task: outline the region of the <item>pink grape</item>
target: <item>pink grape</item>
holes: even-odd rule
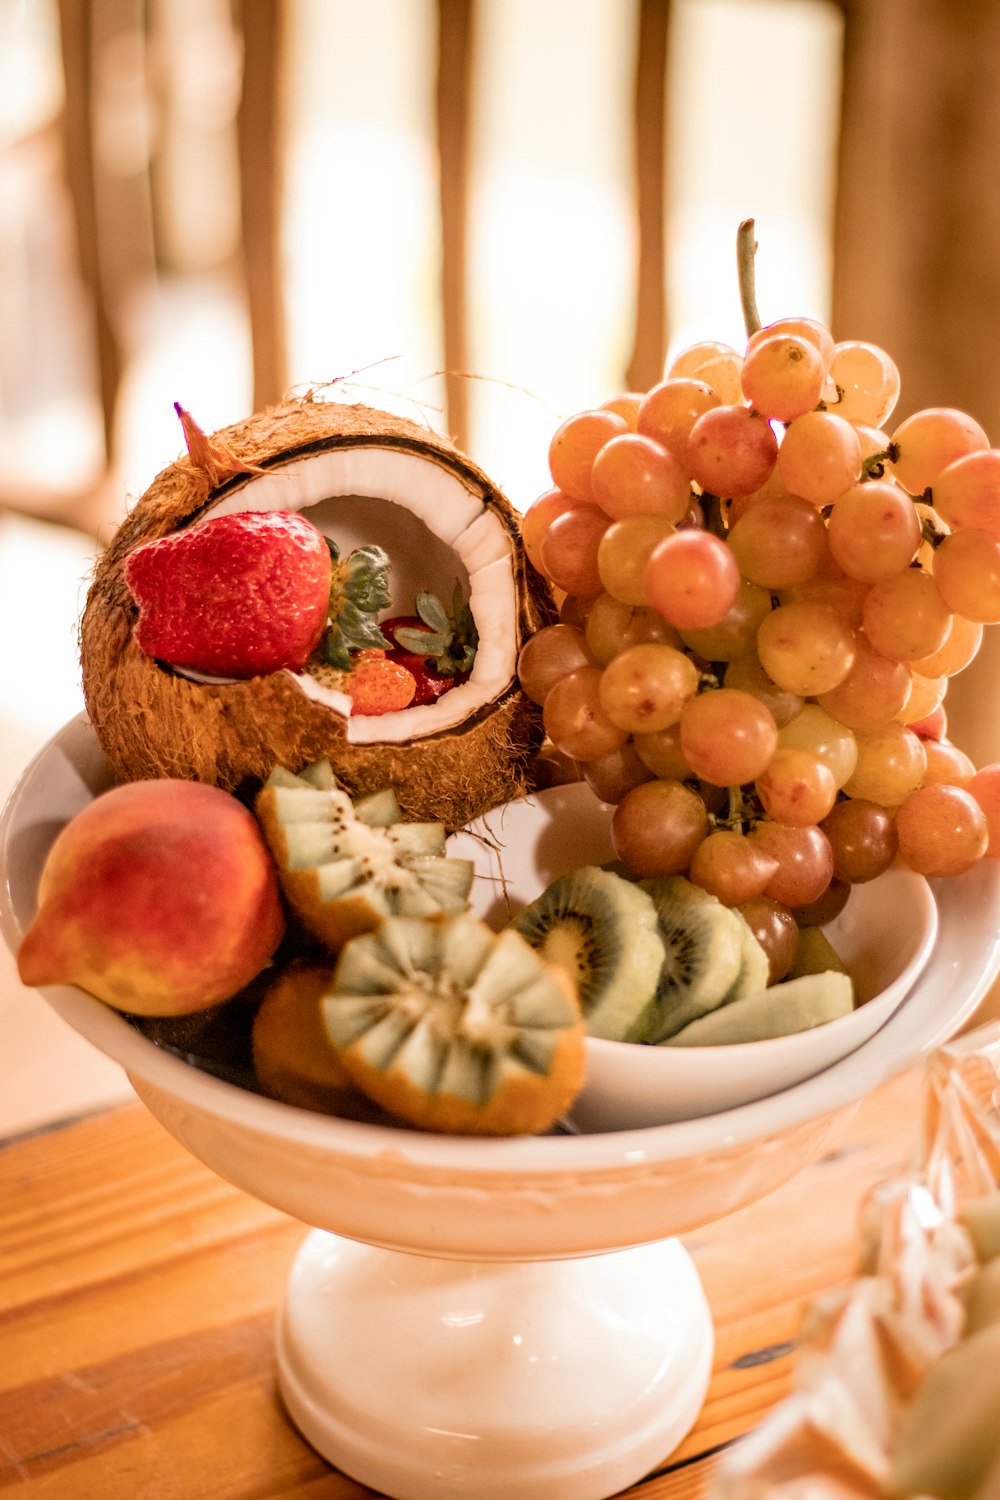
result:
[[[734,556],[722,541],[711,533],[695,530],[682,530],[664,538],[649,555],[644,574],[644,588],[650,604],[660,612],[668,623],[679,629],[706,628],[719,624],[734,604],[740,587],[740,572]]]
[[[694,423],[689,436],[686,453],[686,464],[689,472],[703,491],[724,497],[746,494],[759,488],[767,479],[774,467],[778,451],[777,439],[766,420],[743,406],[727,405],[708,410]]]
[[[896,812],[896,826],[899,854],[904,863],[927,877],[950,877],[964,873],[986,854],[989,841],[989,830],[986,815],[974,796],[967,789],[941,784],[934,784],[917,789],[905,799]]]
[[[761,774],[777,748],[778,730],[771,714],[760,700],[749,694],[724,687],[706,691],[690,699],[680,715],[680,742],[683,753],[696,775],[715,785],[726,787],[748,783]]]
[[[596,409],[574,414],[561,423],[551,439],[548,456],[551,476],[556,487],[580,502],[593,502],[591,477],[593,463],[600,448],[612,438],[629,430],[629,426],[623,417],[613,411]]]
[[[611,824],[611,842],[616,854],[635,875],[642,877],[682,874],[686,871],[695,851],[708,832],[708,815],[701,796],[679,781],[658,779],[643,783],[627,793],[617,805]]]

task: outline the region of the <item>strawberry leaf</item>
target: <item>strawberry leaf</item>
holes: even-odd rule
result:
[[[444,637],[446,641],[450,641],[454,629],[452,621],[436,596],[428,592],[421,592],[416,599],[416,611],[421,620],[435,633]]]

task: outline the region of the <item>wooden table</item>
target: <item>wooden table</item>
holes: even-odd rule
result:
[[[352,1500],[373,1493],[333,1470],[302,1441],[284,1415],[276,1389],[272,1325],[304,1226],[229,1186],[187,1154],[139,1105],[129,1104],[0,1145],[0,1492],[28,1500]],[[628,1494],[650,1500],[701,1495],[719,1453],[753,1426],[788,1390],[801,1314],[808,1300],[853,1272],[858,1201],[869,1185],[898,1171],[911,1147],[920,1074],[907,1074],[880,1089],[839,1133],[825,1156],[783,1189],[687,1239],[714,1313],[718,1343],[710,1392],[698,1424],[679,1449]]]

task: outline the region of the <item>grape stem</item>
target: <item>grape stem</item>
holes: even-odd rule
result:
[[[748,339],[762,327],[756,300],[754,261],[757,245],[754,231],[756,222],[752,219],[745,219],[739,226],[737,237],[737,265],[740,296],[744,323]]]

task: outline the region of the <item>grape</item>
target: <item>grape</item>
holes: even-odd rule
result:
[[[833,557],[846,574],[861,581],[873,583],[888,579],[908,566],[915,557],[921,541],[921,527],[913,502],[907,494],[897,486],[877,481],[854,485],[836,500],[828,521],[829,548]]]
[[[583,778],[599,801],[609,804],[617,804],[630,790],[646,781],[653,779],[653,774],[639,758],[630,740],[619,749],[606,756],[588,761],[583,765]]]
[[[809,750],[796,747],[779,748],[774,753],[766,768],[756,779],[756,791],[765,813],[777,823],[795,826],[818,824],[832,809],[837,797],[837,785],[830,766]]]
[[[844,341],[835,346],[830,366],[830,374],[838,389],[839,397],[835,410],[843,418],[878,428],[887,420],[896,405],[900,389],[900,380],[897,368],[887,353],[876,345],[860,341]]]
[[[715,625],[699,629],[685,629],[680,632],[682,642],[706,662],[728,662],[753,650],[759,624],[772,607],[769,592],[742,577],[735,600],[726,613]]]
[[[715,895],[724,906],[733,907],[763,893],[764,888],[778,869],[778,863],[774,856],[766,854],[737,831],[723,828],[712,831],[694,851],[687,876],[695,884]]]
[[[818,900],[826,890],[833,875],[833,855],[827,835],[817,826],[797,827],[763,820],[754,824],[747,837],[765,852],[778,859],[779,867],[765,889],[766,895],[792,909],[809,905]]]
[[[795,961],[799,938],[798,924],[787,906],[761,893],[739,904],[736,909],[745,920],[768,957],[768,984],[774,984],[785,978]]]
[[[889,438],[884,430],[858,422],[851,422],[860,440],[863,465],[876,455],[883,455],[877,465],[869,465],[867,469],[868,477],[874,480],[882,480],[885,476],[886,454],[889,447]]]
[[[678,780],[656,778],[630,790],[617,805],[611,821],[611,841],[616,855],[638,877],[648,877],[681,874],[686,871],[696,849],[708,833],[708,815],[704,803],[698,794]]]
[[[793,495],[782,498],[763,498],[743,513],[729,531],[728,543],[744,577],[766,589],[777,591],[807,582],[818,572],[829,552],[827,530],[822,514],[811,502]]]
[[[974,660],[980,648],[984,628],[982,622],[969,620],[957,613],[952,615],[948,633],[942,646],[934,653],[911,663],[912,672],[931,678],[942,676],[950,677],[958,674]]]
[[[974,763],[959,747],[947,741],[922,737],[927,765],[921,785],[942,784],[967,787],[976,773]]]
[[[767,479],[773,469],[778,452],[777,438],[764,418],[741,405],[723,405],[707,411],[694,423],[689,436],[686,453],[686,464],[689,472],[703,491],[724,497],[731,497],[757,490]]]
[[[657,610],[623,603],[605,591],[595,597],[587,614],[584,631],[588,651],[598,665],[605,666],[622,651],[631,646],[646,642],[657,642],[677,646],[681,644],[681,637],[663,618]]]
[[[893,722],[871,731],[857,731],[858,759],[855,771],[842,788],[848,796],[874,802],[888,809],[896,808],[921,784],[926,766],[926,757],[923,744],[919,737],[904,725]]]
[[[805,601],[827,605],[853,627],[860,625],[863,603],[868,591],[869,585],[844,573],[828,550],[814,575],[802,583],[778,591],[782,603]]]
[[[814,902],[796,908],[793,914],[799,927],[814,926],[823,926],[832,921],[844,910],[851,893],[851,888],[849,883],[834,874],[825,892]]]
[[[582,667],[562,678],[549,689],[543,708],[543,722],[546,734],[557,750],[577,761],[587,761],[608,755],[621,748],[628,737],[627,731],[612,723],[601,707],[599,692],[601,672],[597,667]]]
[[[820,355],[824,372],[829,370],[835,351],[834,339],[826,326],[817,320],[806,317],[785,317],[755,331],[748,339],[744,359],[764,341],[778,335],[785,335],[805,340],[811,344]]]
[[[917,723],[924,720],[940,706],[944,698],[947,686],[947,678],[926,678],[919,674],[912,673],[910,692],[903,709],[895,717],[912,727]]]
[[[542,706],[552,686],[563,677],[583,666],[593,665],[584,637],[580,632],[567,625],[560,623],[541,628],[526,641],[520,652],[517,665],[518,676],[523,690],[534,703]]]
[[[815,408],[820,399],[826,373],[824,362],[816,346],[802,337],[786,333],[774,333],[749,345],[742,367],[742,392],[749,404],[766,417],[787,422]]]
[[[585,596],[598,594],[602,586],[598,567],[598,551],[602,538],[610,523],[605,513],[594,505],[581,505],[565,511],[552,521],[540,542],[541,570],[554,585],[569,594]]]
[[[844,680],[832,689],[817,696],[817,702],[831,717],[852,730],[872,730],[893,719],[903,710],[911,689],[911,671],[902,661],[884,656],[872,648],[863,635],[858,634],[855,641],[856,650],[853,665]]]
[[[705,412],[721,404],[717,393],[701,381],[683,378],[670,378],[651,388],[643,400],[637,419],[637,431],[662,445],[681,461],[686,460],[688,438],[695,421]]]
[[[975,529],[1000,539],[1000,450],[990,448],[966,454],[946,466],[937,476],[933,484],[933,501],[936,512],[950,529]]]
[[[598,409],[604,411],[609,411],[623,419],[631,431],[636,431],[638,415],[644,396],[642,392],[624,392],[601,403]]]
[[[687,780],[693,776],[692,769],[682,751],[680,741],[680,726],[679,721],[660,731],[637,734],[634,738],[634,746],[641,761],[657,777],[663,779]]]
[[[988,438],[980,425],[970,416],[955,409],[937,407],[921,410],[904,420],[892,434],[891,445],[898,452],[891,462],[891,469],[897,481],[913,495],[919,495],[934,485],[943,469],[964,455],[988,447]]]
[[[928,877],[946,877],[964,873],[985,855],[990,840],[986,815],[973,794],[959,787],[942,784],[932,784],[918,789],[905,799],[896,812],[896,828],[900,856],[907,865]]]
[[[980,768],[966,786],[966,790],[975,797],[987,818],[988,844],[986,856],[992,858],[1000,858],[1000,763],[992,763]]]
[[[951,609],[939,590],[937,570],[934,577],[917,568],[909,568],[891,578],[873,585],[866,596],[862,611],[862,626],[871,646],[882,655],[904,661],[914,661],[940,649],[946,639],[951,623]]]
[[[852,774],[857,762],[857,742],[851,730],[815,703],[806,703],[793,719],[779,729],[778,744],[781,749],[806,749],[828,766],[833,776],[835,787],[841,788]]]
[[[590,611],[596,596],[585,596],[565,594],[559,607],[559,622],[581,631],[585,631]]]
[[[1000,540],[976,530],[960,530],[946,537],[935,551],[934,579],[940,595],[948,608],[972,621],[987,622],[1000,622]]]
[[[826,606],[805,601],[779,605],[762,621],[757,638],[758,657],[765,671],[778,685],[804,697],[812,697],[831,690],[845,679],[856,656],[855,634],[848,623]]]
[[[710,533],[696,530],[682,530],[663,538],[649,555],[644,574],[644,589],[650,604],[672,625],[679,629],[705,628],[717,625],[731,609],[739,592],[740,574],[736,559],[722,540]]]
[[[726,668],[724,682],[725,687],[747,692],[756,697],[766,706],[779,727],[785,724],[799,712],[802,706],[802,697],[780,687],[767,675],[755,654],[748,653],[733,659]]]
[[[683,519],[688,509],[691,493],[688,477],[678,460],[665,448],[650,438],[636,433],[628,433],[612,439],[601,448],[594,461],[592,472],[592,492],[594,500],[610,518],[619,519],[635,514],[658,515],[675,524]]]
[[[832,849],[835,877],[851,884],[865,883],[877,877],[890,867],[896,855],[897,841],[894,818],[890,812],[872,800],[858,798],[843,800],[836,803],[821,825]]]
[[[856,432],[849,422],[829,412],[811,411],[795,419],[787,428],[777,456],[777,470],[790,491],[820,506],[831,503],[859,480],[861,473],[861,444]]]
[[[904,720],[924,741],[945,739],[947,732],[947,714],[942,701],[927,715],[917,721]]]
[[[650,601],[645,583],[645,574],[648,558],[659,543],[674,533],[674,526],[662,517],[636,515],[611,523],[600,542],[597,555],[597,564],[601,587],[621,602],[640,607],[649,607]]]
[[[745,495],[730,497],[726,512],[728,524],[731,529],[745,512],[764,499],[788,498],[790,492],[775,467],[762,485],[757,489]]]
[[[592,502],[591,477],[592,465],[600,448],[612,438],[629,430],[629,425],[621,415],[609,410],[589,410],[568,417],[557,429],[550,443],[548,457],[551,476],[556,487],[580,502]]]
[[[646,733],[664,729],[678,720],[684,707],[697,690],[700,675],[689,657],[671,646],[653,643],[630,646],[604,668],[600,678],[599,699],[602,710],[615,725],[629,733]]]
[[[685,377],[703,382],[716,392],[723,403],[732,404],[739,402],[741,398],[740,374],[742,365],[742,356],[734,349],[725,343],[709,340],[694,344],[679,353],[670,365],[667,373],[671,377]]]
[[[773,717],[762,702],[750,694],[724,687],[700,693],[686,704],[680,716],[680,742],[683,753],[696,775],[719,787],[737,786],[752,781],[763,772],[776,749],[778,732]]]
[[[578,503],[558,489],[550,489],[538,497],[528,508],[522,517],[521,528],[522,543],[529,560],[538,572],[543,572],[540,550],[541,541],[554,519],[566,511],[576,508]]]

